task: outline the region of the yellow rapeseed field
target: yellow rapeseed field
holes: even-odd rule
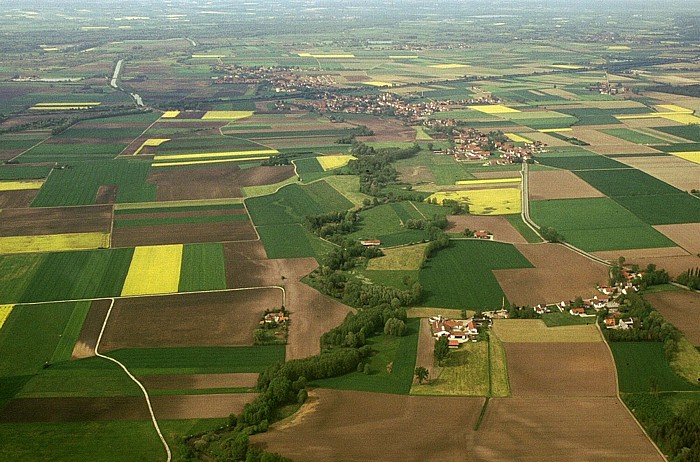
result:
[[[176,118],[180,113],[181,112],[177,110],[174,110],[170,111],[166,111],[162,114],[161,118]]]
[[[355,156],[349,155],[335,155],[333,156],[321,156],[315,157],[325,172],[326,171],[342,167],[348,164],[350,160],[356,160]]]
[[[573,131],[573,129],[569,127],[565,128],[557,128],[543,129],[537,130],[542,133],[561,132]]]
[[[684,159],[694,163],[700,164],[700,151],[691,151],[689,152],[671,152],[670,154]]]
[[[409,55],[405,56],[397,55],[390,55],[389,58],[392,59],[416,59],[419,57],[416,55]]]
[[[61,103],[37,103],[29,109],[33,110],[83,110],[92,108],[100,105],[100,102],[65,102]]]
[[[517,188],[500,188],[498,189],[486,189],[467,191],[444,191],[435,193],[428,197],[426,201],[434,199],[439,203],[446,199],[469,203],[470,213],[476,215],[497,215],[521,213],[521,191]]]
[[[347,53],[343,54],[327,54],[305,53],[298,53],[298,56],[303,57],[311,57],[319,59],[335,59],[350,58],[354,58],[356,55]]]
[[[551,67],[562,69],[574,70],[583,68],[583,66],[577,65],[557,64],[553,64],[555,65],[551,65]]]
[[[681,113],[676,113],[672,114],[665,114],[661,116],[665,119],[670,120],[688,125],[691,124],[700,124],[700,118],[695,116],[691,114]]]
[[[666,111],[691,114],[694,112],[692,109],[683,108],[683,107],[671,104],[667,104],[669,105],[658,105],[658,107],[665,110]]]
[[[491,184],[514,183],[519,183],[522,181],[521,178],[492,178],[490,179],[463,180],[456,181],[455,184],[458,185],[476,185]]]
[[[0,191],[9,191],[28,190],[39,189],[43,186],[43,181],[0,181]]]
[[[168,141],[170,141],[170,139],[148,139],[134,152],[134,156],[140,153],[143,148],[147,146],[152,147],[156,147]]]
[[[468,66],[467,64],[451,63],[448,64],[439,64],[431,65],[428,67],[439,69],[453,69],[465,67],[469,67]]]
[[[222,58],[226,57],[226,55],[212,54],[194,54],[193,53],[192,58]]]
[[[110,244],[110,233],[91,232],[89,233],[74,233],[43,235],[25,236],[12,236],[0,237],[0,254],[28,253],[93,249],[104,248],[109,248]]]
[[[365,81],[367,82],[362,82],[362,84],[373,86],[381,87],[388,86],[390,87],[394,85],[393,83],[381,81]]]
[[[8,305],[0,305],[0,328],[3,328],[2,327],[9,316],[15,305],[10,304]]]
[[[154,160],[181,160],[196,159],[222,157],[237,157],[263,155],[271,155],[278,154],[279,151],[271,149],[264,150],[231,151],[220,152],[204,153],[181,154],[167,155],[160,155],[154,156]]]
[[[475,106],[468,106],[469,109],[476,110],[488,114],[497,114],[508,113],[521,112],[518,110],[501,105],[477,105]]]
[[[614,45],[606,47],[609,50],[629,50],[630,48],[629,46],[623,45]]]
[[[97,106],[101,104],[100,102],[47,102],[43,103],[38,103],[34,105],[37,106],[74,106],[78,105],[83,106]]]
[[[259,161],[269,159],[270,156],[259,156],[255,157],[241,157],[222,159],[201,160],[181,161],[166,162],[156,163],[152,163],[150,167],[159,167],[180,166],[191,165],[208,164],[219,163],[234,162],[249,161],[254,160]]]
[[[531,143],[532,141],[522,136],[518,135],[514,133],[506,133],[505,135],[511,140],[515,142],[518,142]]]
[[[135,247],[130,266],[120,295],[127,296],[172,293],[178,292],[183,248],[182,243],[172,245],[148,246]]]
[[[201,120],[236,120],[246,118],[252,116],[254,112],[252,111],[208,111],[202,116]]]

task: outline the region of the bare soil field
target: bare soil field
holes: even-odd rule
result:
[[[668,237],[690,253],[696,255],[700,253],[700,223],[687,223],[689,224],[660,225],[653,227]],[[697,180],[700,182],[700,175]]]
[[[664,461],[617,398],[495,398],[490,401],[480,431],[472,430],[483,402],[482,398],[403,396],[316,389],[301,411],[289,420],[278,423],[269,432],[251,437],[251,442],[265,449],[280,453],[295,460],[314,461],[355,461],[380,460],[388,462],[466,460],[478,462],[564,460],[656,462]],[[607,431],[591,431],[592,428],[615,428],[615,439]]]
[[[516,243],[526,243],[525,238],[510,224],[505,217],[501,216],[455,215],[457,216],[448,216],[448,223],[447,232],[460,233],[466,228],[473,230],[485,230],[493,233],[495,240]]]
[[[671,185],[683,191],[689,191],[693,189],[700,189],[700,165],[685,160],[675,156],[659,156],[657,157],[624,157],[615,159],[625,164],[634,167]]]
[[[38,235],[68,233],[97,232],[109,233],[111,226],[111,206],[82,206],[80,207],[56,207],[7,209],[0,211],[0,236]]]
[[[420,183],[435,183],[435,178],[431,170],[425,166],[400,166],[395,168],[400,172],[399,181],[413,184]]]
[[[253,333],[265,309],[280,308],[283,303],[282,292],[278,289],[271,288],[238,291],[168,295],[163,296],[116,299],[101,345],[101,350],[107,351],[122,348],[176,347],[199,346],[236,346],[253,344]]]
[[[237,258],[231,251],[238,247],[234,245],[226,245],[224,249],[226,264],[227,287],[234,288],[255,287],[273,285],[280,285],[297,281],[315,269],[319,265],[314,258],[277,259],[263,260]]]
[[[568,142],[542,132],[528,132],[523,134],[523,136],[534,141],[539,141],[549,146],[555,147],[562,146],[572,146]]]
[[[547,327],[545,323],[540,319],[495,319],[493,325],[493,330],[500,340],[505,343],[585,343],[602,342],[603,339],[594,323],[594,318],[591,318],[591,324],[583,325],[573,325],[553,327]]]
[[[599,257],[612,260],[616,259],[620,256],[624,256],[627,264],[636,264],[643,268],[650,264],[654,264],[660,269],[664,269],[669,273],[671,277],[675,277],[686,270],[700,266],[700,257],[689,254],[678,247],[674,247],[666,249],[645,249],[620,251],[598,252],[593,253]],[[678,252],[674,255],[669,255],[669,250]]]
[[[39,190],[19,190],[17,191],[0,191],[0,209],[15,208],[22,208],[29,207],[31,203],[39,192]]]
[[[616,396],[615,368],[605,344],[599,341],[588,343],[518,343],[504,342],[508,365],[508,373],[512,395],[516,397],[567,397]]]
[[[254,250],[248,249],[241,251],[239,245],[227,244],[224,249],[226,262],[227,287],[250,287],[274,285],[284,285],[286,292],[286,306],[293,320],[289,328],[286,355],[287,360],[305,357],[320,353],[320,336],[342,322],[351,308],[318,292],[314,289],[298,281],[316,268],[318,264],[314,258],[255,260]],[[247,255],[242,255],[241,252],[251,252]]]
[[[246,211],[243,207],[239,209],[219,210],[203,210],[163,212],[151,213],[146,212],[142,213],[130,213],[119,216],[119,221],[127,222],[131,220],[152,219],[181,218],[216,216],[246,215]]]
[[[138,377],[139,381],[148,389],[179,389],[184,390],[199,389],[222,388],[231,388],[244,387],[251,388],[256,386],[258,378],[258,373],[226,373],[222,374],[214,374],[154,375]]]
[[[615,398],[565,398],[548,397],[544,398],[497,398],[490,401],[471,454],[478,461],[502,461],[515,460],[529,462],[539,462],[545,460],[595,461],[660,462],[664,460],[620,401]],[[614,431],[614,439],[605,428]]]
[[[374,142],[395,141],[399,142],[406,141],[415,141],[416,137],[416,132],[412,127],[404,125],[401,121],[393,119],[368,118],[356,121],[357,125],[362,125],[366,126],[374,132],[374,136],[357,136],[358,140],[365,142]]]
[[[586,147],[590,151],[600,154],[628,154],[657,153],[659,151],[650,147],[630,142],[587,127],[573,126],[570,135],[591,145]]]
[[[261,241],[257,240],[256,241],[238,242],[229,242],[224,244],[224,251],[226,261],[234,262],[238,260],[260,260],[267,259],[266,251]],[[236,266],[232,262],[231,271],[235,271]]]
[[[570,171],[560,170],[544,171],[534,170],[529,173],[529,200],[584,198],[605,197],[602,193],[593,187]]]
[[[673,291],[652,293],[644,295],[644,298],[650,302],[664,317],[680,330],[693,345],[700,346],[700,323],[697,321],[700,314],[700,293],[682,290],[680,291]]]
[[[114,204],[116,201],[118,190],[118,185],[101,185],[98,189],[95,200],[95,204]]]
[[[250,221],[231,221],[232,222],[174,224],[150,226],[140,226],[118,227],[114,228],[112,236],[112,247],[125,247],[168,244],[237,241],[254,240],[258,237]]]
[[[417,350],[416,363],[416,367],[425,367],[429,373],[429,378],[434,377],[434,356],[435,338],[433,337],[428,318],[422,318],[420,321],[420,329]]]
[[[598,293],[596,289],[596,284],[605,284],[608,279],[608,271],[606,266],[592,261],[574,252],[563,245],[553,244],[515,244],[519,250],[536,268],[494,270],[493,272],[509,301],[513,304],[520,306],[528,305],[532,306],[542,303],[557,303],[561,301],[573,300],[576,296],[591,297]]]
[[[149,420],[150,418],[144,397],[111,397],[89,398],[73,397],[69,398],[29,398],[12,400],[0,413],[0,422],[64,422],[130,420]],[[152,396],[151,401],[157,419],[179,419],[218,418],[242,411],[244,404],[253,400],[256,395],[251,393],[236,393],[232,394],[217,394]]]
[[[195,199],[211,199],[235,197],[242,197],[241,187],[266,185],[280,182],[294,175],[294,166],[254,167],[242,170],[237,166],[228,165],[219,167],[172,170],[150,173],[148,181],[157,185],[157,193],[156,197],[158,201],[190,200]]]
[[[95,347],[103,324],[109,308],[111,304],[111,300],[94,300],[91,305],[72,353],[72,359],[77,359],[95,356]]]
[[[374,393],[317,389],[310,392],[310,398],[301,410],[289,420],[278,423],[269,432],[251,437],[251,441],[270,451],[278,452],[294,460],[315,461],[363,461],[374,460],[402,462],[416,460],[463,460],[465,447],[474,442],[475,435],[472,429],[477,420],[484,398],[426,397],[393,395]]]

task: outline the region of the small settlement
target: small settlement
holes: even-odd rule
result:
[[[429,317],[432,333],[436,340],[442,337],[447,337],[449,348],[454,349],[459,348],[460,345],[468,341],[476,342],[479,333],[478,328],[473,318],[461,320],[454,320],[440,316]]]

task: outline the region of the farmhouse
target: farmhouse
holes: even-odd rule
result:
[[[461,320],[453,320],[439,316],[429,318],[433,334],[436,339],[442,337],[447,337],[452,344],[456,342],[455,349],[460,344],[469,341],[477,341],[478,329],[473,319]]]
[[[285,311],[275,311],[273,312],[267,313],[262,317],[264,318],[260,321],[260,325],[273,324],[277,324],[277,325],[286,323],[289,319]]]
[[[361,245],[368,247],[381,245],[381,242],[382,241],[374,239],[376,240],[362,240],[360,241]]]

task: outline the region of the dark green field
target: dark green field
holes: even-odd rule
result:
[[[642,195],[646,196],[657,195],[680,194],[684,192],[664,182],[653,177],[646,173],[636,169],[630,168],[625,169],[598,171],[575,171],[578,176],[609,197],[624,196],[637,196]]]
[[[626,165],[606,157],[598,155],[587,155],[585,156],[564,156],[560,157],[542,156],[538,156],[537,159],[540,163],[547,166],[576,171],[585,170],[620,169],[632,169]]]
[[[321,240],[304,229],[302,225],[294,223],[289,224],[269,225],[256,227],[265,248],[266,252],[268,258],[290,258],[313,257],[318,259],[330,249],[334,247],[334,245]]]
[[[246,200],[246,205],[256,226],[295,223],[301,223],[306,216],[341,210],[348,210],[354,205],[324,181],[319,181],[306,186],[301,186],[294,184],[284,187],[272,195],[251,198]]]
[[[591,251],[616,250],[640,248],[671,247],[676,245],[672,241],[611,199],[607,198],[568,199],[532,201],[530,205],[532,218],[538,225],[552,227],[561,233],[569,243],[584,250]]]
[[[618,373],[620,392],[649,392],[652,381],[657,382],[659,391],[698,391],[698,387],[689,383],[675,374],[671,368],[664,354],[662,342],[611,342],[610,346],[613,352]]]
[[[185,244],[183,248],[179,288],[179,292],[225,289],[226,285],[225,265],[224,256],[223,245],[219,243],[207,243],[205,244]]]
[[[420,273],[420,281],[424,289],[424,297],[421,306],[452,308],[475,310],[480,309],[496,309],[502,306],[505,295],[492,272],[495,269],[532,268],[531,263],[511,244],[469,240],[471,241],[454,241],[451,247],[439,251],[427,261]]]

